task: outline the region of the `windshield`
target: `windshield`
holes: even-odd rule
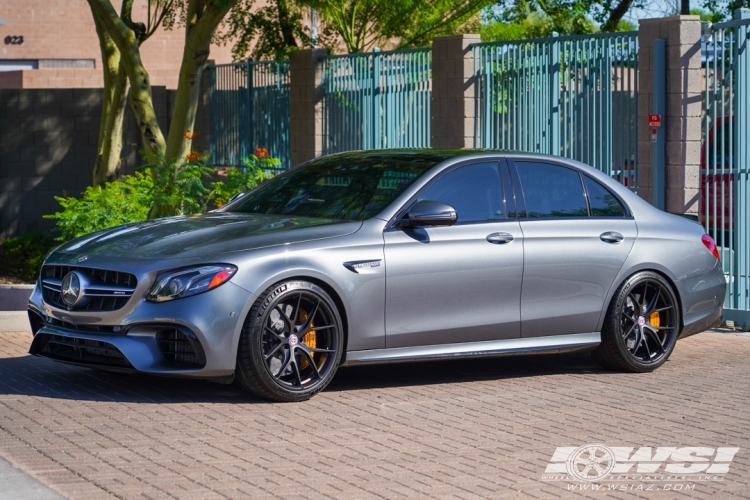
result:
[[[314,161],[302,167],[287,172],[265,183],[259,188],[226,207],[226,211],[246,213],[289,215],[347,220],[363,220],[373,217],[384,209],[418,178],[444,158],[433,155],[411,154],[365,155],[359,154],[329,157]]]

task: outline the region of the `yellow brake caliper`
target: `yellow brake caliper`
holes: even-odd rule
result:
[[[660,317],[659,312],[653,312],[649,317],[649,323],[653,326],[658,328],[660,325]]]
[[[316,348],[317,344],[317,336],[315,331],[310,331],[302,337],[302,341],[308,348]],[[304,310],[300,310],[300,316],[299,321],[302,322],[306,321],[308,317],[308,313]],[[300,366],[303,369],[308,366],[308,361],[304,357],[301,361]],[[314,353],[309,353],[312,359],[314,357]],[[310,323],[310,328],[314,327],[314,323]]]

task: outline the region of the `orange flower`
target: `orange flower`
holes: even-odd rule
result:
[[[184,133],[184,137],[187,139],[192,140],[196,138],[198,134],[196,133],[190,133],[190,130],[188,130]]]
[[[196,151],[192,151],[185,157],[190,161],[197,161],[201,159],[202,158],[202,154],[200,152]]]
[[[265,158],[269,156],[269,153],[267,149],[260,147],[254,151],[255,156],[259,158]]]

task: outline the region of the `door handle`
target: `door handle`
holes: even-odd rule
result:
[[[486,238],[487,241],[494,244],[506,244],[512,242],[514,239],[513,234],[502,232],[495,233],[489,234]]]
[[[612,231],[608,231],[601,234],[600,239],[606,243],[617,243],[621,242],[625,237],[620,233]]]

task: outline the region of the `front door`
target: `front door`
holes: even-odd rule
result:
[[[520,299],[523,264],[523,237],[517,219],[508,219],[498,162],[486,162],[461,166],[445,172],[424,188],[412,202],[428,200],[446,203],[457,209],[458,221],[454,226],[390,229],[384,233],[386,270],[386,344],[387,348],[519,338],[520,334]]]

